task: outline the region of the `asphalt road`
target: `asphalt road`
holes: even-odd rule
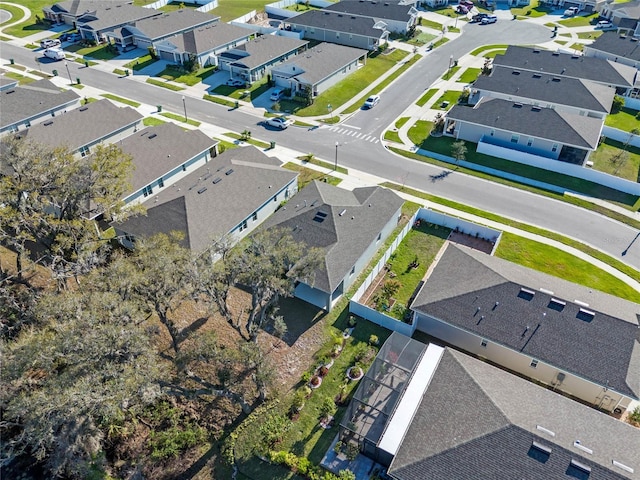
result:
[[[276,140],[278,144],[303,152],[311,152],[322,158],[333,160],[337,141],[340,164],[440,196],[566,235],[593,246],[640,270],[640,239],[636,230],[605,217],[561,202],[458,173],[453,173],[437,181],[431,179],[442,172],[440,168],[394,155],[383,147],[381,142],[375,143],[336,133],[325,127],[311,130],[292,128],[282,131],[267,131],[261,126],[262,116],[241,111],[230,111],[226,108],[191,96],[187,99],[190,117],[201,121],[223,126],[234,131],[251,130],[257,138]],[[372,110],[357,112],[344,122],[342,126],[379,138],[385,129],[433,83],[448,67],[451,57],[456,59],[480,45],[493,44],[529,44],[542,43],[550,39],[550,29],[527,22],[502,20],[495,24],[484,26],[473,24],[464,26],[464,34],[429,53],[383,93],[381,102]],[[147,84],[69,62],[68,66],[72,78],[80,77],[83,83],[151,105],[161,104],[169,111],[182,111],[182,92],[174,92]],[[2,42],[2,59],[14,58],[17,63],[35,67],[38,53]],[[63,77],[67,73],[63,63],[40,65],[45,72],[56,68]]]

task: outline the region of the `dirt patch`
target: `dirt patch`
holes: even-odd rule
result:
[[[491,254],[495,243],[491,241],[464,233],[460,232],[452,231],[451,232],[448,239],[450,242],[466,246],[482,252],[487,254]]]

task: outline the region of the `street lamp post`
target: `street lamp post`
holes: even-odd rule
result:
[[[70,73],[68,65],[68,62],[65,60],[64,64],[68,74],[69,82],[70,80],[70,85],[73,84]]]
[[[335,156],[334,171],[338,170],[337,169],[338,159],[338,151],[339,143],[337,140],[335,143],[335,148],[336,148],[335,152]]]
[[[185,123],[186,122],[188,122],[187,112],[186,105],[185,97],[183,94],[182,99],[184,110]]]
[[[449,65],[448,70],[447,79],[449,79],[451,74],[451,70],[453,65],[453,55],[450,55],[449,61]]]
[[[331,116],[332,110],[332,106],[333,105],[329,104],[327,106],[328,113],[329,113],[331,118],[332,118],[332,114]]]

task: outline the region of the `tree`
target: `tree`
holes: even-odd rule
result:
[[[133,167],[131,158],[114,145],[99,145],[91,156],[83,158],[74,157],[68,149],[60,147],[53,148],[16,137],[3,141],[0,162],[7,174],[0,179],[0,242],[17,252],[16,267],[18,275],[22,275],[25,259],[29,256],[50,268],[60,287],[64,287],[68,278],[84,274],[103,261],[108,246],[90,219],[102,215],[108,218],[121,213],[123,205],[121,200],[130,189],[129,180]]]
[[[624,107],[625,103],[625,101],[623,97],[619,95],[615,95],[613,101],[611,109],[611,113],[614,114],[620,112],[623,107]]]
[[[452,143],[452,155],[456,161],[456,165],[459,165],[459,162],[465,160],[466,158],[467,149],[465,141],[461,140]]]

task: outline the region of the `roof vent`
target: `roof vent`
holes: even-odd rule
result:
[[[11,89],[13,90],[10,90],[4,93],[8,94],[15,93],[15,89]]]
[[[53,120],[49,120],[51,121],[44,122],[43,125],[46,126],[52,125],[54,123]]]
[[[323,222],[325,218],[326,218],[328,214],[322,211],[318,211],[313,219],[315,221],[319,223]]]
[[[153,139],[153,138],[157,137],[157,134],[155,133],[152,134],[148,136],[149,139]]]
[[[629,40],[632,42],[636,42],[639,40],[637,39],[634,37],[633,37]]]
[[[531,109],[531,111],[536,112],[540,112],[541,110],[541,108],[537,106],[533,106]]]
[[[562,311],[566,305],[566,302],[562,300],[556,298],[552,298],[549,302],[548,307],[554,310],[558,311]]]
[[[573,445],[576,448],[584,452],[589,454],[593,454],[593,450],[583,446],[579,440],[576,440]]]
[[[521,72],[519,71],[514,71],[516,70],[512,71],[512,75],[520,75]]]
[[[552,55],[553,56],[559,57],[560,54],[557,52],[553,52]]]
[[[541,287],[539,290],[543,293],[550,294],[548,295],[553,295],[554,293],[554,292],[547,289]]]
[[[588,466],[574,459],[572,459],[570,463],[571,467],[572,467],[588,474],[591,472],[591,468]]]
[[[552,451],[553,450],[549,447],[538,442],[534,441],[532,443],[532,447],[539,451],[548,455],[550,455]]]
[[[539,431],[541,431],[551,436],[551,437],[555,437],[555,432],[552,431],[540,425],[536,425],[536,429]]]
[[[220,177],[216,177],[212,182],[214,184],[215,184],[219,183],[222,179]]]
[[[559,82],[562,80],[558,77],[553,77],[552,81],[555,82]]]
[[[541,78],[541,75],[536,73],[534,73],[533,76],[533,78],[537,78],[537,79]]]
[[[535,294],[535,291],[529,289],[524,287],[521,287],[519,293],[518,292],[518,297],[529,301],[532,300]]]
[[[589,304],[580,300],[575,299],[574,302],[575,303],[584,307],[589,307]]]
[[[204,193],[207,189],[207,187],[203,187],[201,188],[196,192],[199,194],[200,194]]]
[[[514,103],[513,107],[516,108],[522,108],[523,105],[520,103]]]
[[[595,313],[594,311],[588,310],[584,308],[580,308],[576,318],[589,322],[594,319]]]
[[[540,52],[540,50],[538,49],[534,49],[533,52],[535,54],[539,54]]]
[[[348,210],[344,209],[339,213],[339,216],[343,216],[346,212]]]
[[[324,12],[325,15],[330,15],[330,12]]]
[[[235,171],[232,169],[230,169],[226,171],[225,174],[225,175],[229,175],[233,173]]]
[[[622,463],[615,460],[612,460],[612,464],[617,467],[629,473],[634,473],[634,469]]]
[[[79,111],[84,111],[88,110],[88,107],[86,106],[79,108]]]

